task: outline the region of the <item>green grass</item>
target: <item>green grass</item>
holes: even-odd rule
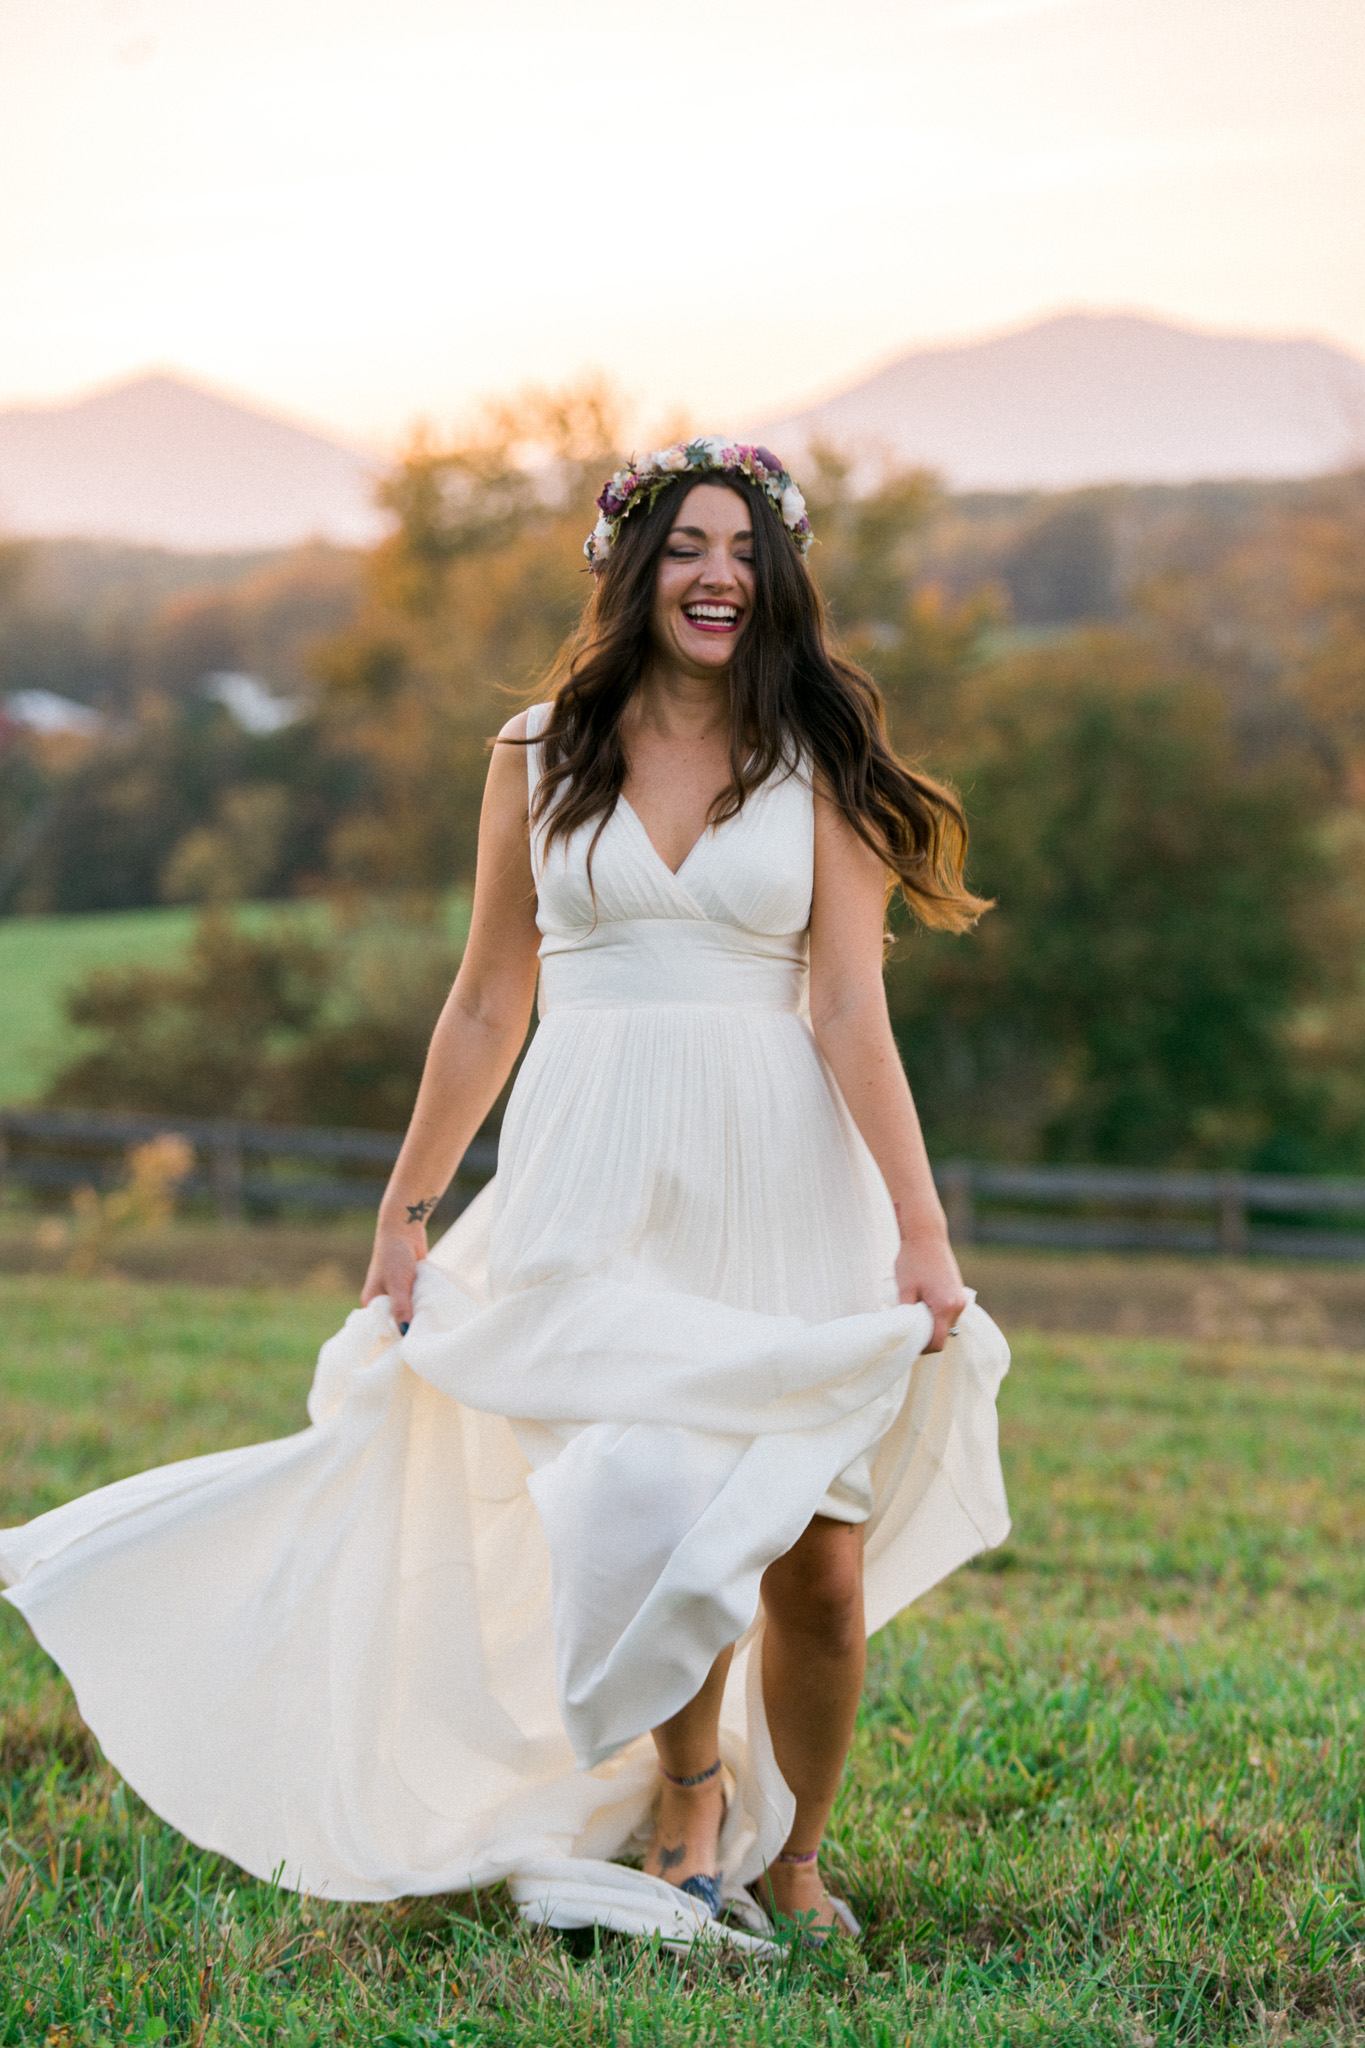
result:
[[[1365,1358],[1111,1339],[1022,1339],[1001,1406],[1016,1531],[1007,1547],[928,1597],[874,1642],[866,1704],[834,1829],[828,1868],[868,1927],[859,1951],[767,1966],[681,1960],[621,1939],[571,1941],[520,1928],[500,1893],[372,1907],[330,1906],[279,1893],[183,1843],[124,1791],[91,1748],[58,1678],[10,1611],[0,1611],[1,1781],[7,1802],[0,1896],[0,2043],[505,2044],[520,2048],[597,2044],[1007,2044],[1326,2043],[1365,2039],[1365,1860],[1362,1855],[1365,1544]],[[25,1279],[6,1283],[0,1329],[0,1514],[14,1519],[141,1464],[296,1427],[314,1349],[346,1306],[342,1300]]]
[[[87,1036],[66,1022],[62,1004],[66,991],[95,968],[170,965],[191,940],[199,914],[192,906],[79,915],[0,918],[0,1105],[29,1102],[40,1096],[60,1069],[78,1053]],[[282,919],[328,929],[331,911],[322,900],[240,906],[236,913],[255,930]],[[452,935],[461,941],[467,928],[468,901],[459,893],[451,898],[449,924]]]
[[[0,919],[0,1104],[27,1101],[40,1093],[78,1045],[80,1036],[65,1022],[61,1007],[64,990],[95,967],[165,963],[182,950],[194,930],[195,912],[187,907],[91,915],[27,917]]]

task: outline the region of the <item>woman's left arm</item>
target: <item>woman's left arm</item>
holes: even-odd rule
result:
[[[888,1187],[900,1226],[901,1244],[895,1272],[902,1303],[924,1301],[935,1315],[930,1351],[939,1351],[967,1299],[933,1180],[918,1118],[890,1025],[883,974],[886,871],[881,861],[859,838],[816,781],[814,889],[810,933],[810,993],[812,1025],[817,1044]]]

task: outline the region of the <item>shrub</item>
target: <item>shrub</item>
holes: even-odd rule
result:
[[[206,913],[184,960],[170,968],[99,969],[74,989],[65,1004],[70,1020],[93,1034],[93,1043],[59,1074],[47,1099],[64,1106],[291,1123],[401,1129],[412,1107],[431,1030],[458,966],[458,951],[432,922],[373,917],[318,935],[295,923],[253,933],[225,913]]]

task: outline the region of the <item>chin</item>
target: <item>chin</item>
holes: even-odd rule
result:
[[[724,667],[728,665],[740,636],[736,634],[731,636],[705,636],[694,642],[680,644],[679,651],[692,662],[708,667]]]

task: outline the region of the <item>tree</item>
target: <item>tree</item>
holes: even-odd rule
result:
[[[922,470],[887,473],[872,490],[855,492],[851,466],[831,449],[817,444],[812,450],[808,501],[817,537],[809,565],[827,603],[839,640],[851,657],[873,672],[886,698],[894,739],[913,756],[944,735],[954,721],[958,688],[969,667],[980,633],[995,615],[994,601],[983,592],[955,601],[916,573],[916,545],[941,508],[941,492],[932,474]]]
[[[1312,1105],[1293,1068],[1290,1025],[1304,1003],[1327,988],[1333,975],[1319,915],[1331,876],[1319,836],[1321,795],[1296,767],[1242,765],[1219,692],[1156,667],[1139,642],[1096,633],[1075,644],[982,674],[965,698],[952,756],[972,816],[972,885],[998,903],[972,936],[910,940],[890,972],[898,1036],[936,1149],[1008,1157],[1175,1163],[1255,1163],[1312,1121]]]

